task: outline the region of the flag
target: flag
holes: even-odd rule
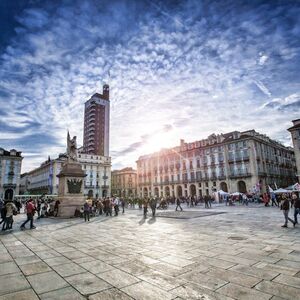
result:
[[[269,185],[268,188],[270,193],[274,192],[274,191]]]

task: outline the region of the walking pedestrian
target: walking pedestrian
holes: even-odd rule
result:
[[[5,220],[6,214],[6,210],[4,201],[0,198],[0,207],[1,219],[0,224],[2,224]]]
[[[300,214],[300,200],[299,195],[297,198],[297,195],[294,201],[294,227],[297,223],[298,225],[297,215]]]
[[[266,193],[264,193],[263,196],[263,202],[265,203],[265,207],[268,207],[269,205],[270,198],[268,194]]]
[[[147,218],[148,204],[148,200],[146,199],[144,199],[143,204],[143,210],[144,218]]]
[[[152,217],[155,217],[157,204],[157,200],[156,198],[152,198],[150,202],[150,206],[152,213]]]
[[[121,202],[122,212],[124,215],[125,211],[125,199],[123,198],[121,198]]]
[[[176,209],[175,210],[176,212],[179,207],[182,212],[183,210],[181,206],[181,202],[180,198],[176,198]]]
[[[84,216],[85,222],[88,221],[90,221],[90,206],[88,202],[86,201],[84,204],[83,208],[84,212]]]
[[[21,230],[25,229],[25,226],[27,222],[30,222],[30,229],[34,229],[36,228],[33,224],[34,216],[36,209],[35,204],[34,206],[33,200],[31,197],[26,204],[27,221],[26,219],[25,223],[24,221],[20,227]]]
[[[5,205],[5,209],[6,213],[3,224],[2,228],[2,232],[3,231],[7,230],[12,229],[13,221],[13,215],[16,215],[17,213],[17,209],[12,200],[8,200]]]
[[[244,205],[248,206],[248,198],[246,194],[243,194],[242,196],[243,200],[242,204],[243,202],[243,206]]]
[[[275,193],[271,193],[271,200],[272,206],[275,206],[273,205],[278,206],[278,204],[276,200],[276,196]]]
[[[113,201],[114,210],[115,214],[115,216],[118,216],[119,208],[119,199],[117,198],[116,197]]]
[[[293,225],[295,228],[295,222],[290,218],[287,216],[289,215],[290,203],[289,199],[285,196],[283,199],[283,203],[281,205],[281,209],[283,212],[283,216],[284,214],[285,221],[284,225],[280,226],[283,227],[288,227],[288,221],[290,221]]]
[[[99,199],[96,205],[97,207],[97,209],[98,215],[102,215],[103,211],[103,204],[101,200],[102,199]]]
[[[55,201],[54,208],[54,216],[57,217],[58,216],[60,201],[58,199]]]

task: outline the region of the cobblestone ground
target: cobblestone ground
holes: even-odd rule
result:
[[[97,217],[85,224],[82,219],[62,220],[47,219],[36,222],[37,230],[16,231],[0,236],[0,300],[23,299],[29,300],[38,299],[88,299],[92,300],[101,299],[139,299],[161,300],[169,299],[300,299],[300,227],[281,228],[283,221],[282,212],[274,207],[265,207],[253,204],[248,207],[238,206],[233,207],[217,206],[208,211],[225,213],[206,216],[205,208],[188,209],[192,217],[179,219],[172,213],[172,218],[160,217],[143,219],[140,210],[127,210],[125,214],[118,217]],[[22,215],[17,218],[18,225],[26,216]]]

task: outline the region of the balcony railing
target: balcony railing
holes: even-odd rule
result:
[[[151,182],[142,182],[138,184],[140,186],[151,185]],[[156,184],[160,184],[158,183],[154,183],[154,185]]]
[[[229,175],[229,178],[233,179],[236,178],[241,178],[250,177],[253,175],[250,173],[245,172],[241,173],[233,173]]]

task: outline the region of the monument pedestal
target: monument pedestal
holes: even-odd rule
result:
[[[73,161],[68,160],[63,166],[61,172],[57,176],[59,179],[58,195],[58,199],[60,202],[58,214],[58,217],[74,217],[75,211],[76,209],[80,209],[84,204],[85,201],[84,196],[84,179],[86,175],[82,168],[80,163]]]

